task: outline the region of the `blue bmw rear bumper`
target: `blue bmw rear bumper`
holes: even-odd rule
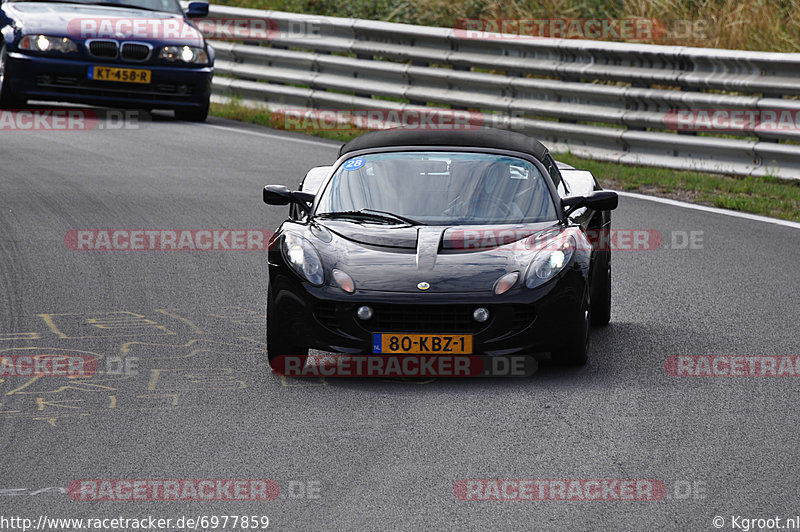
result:
[[[11,91],[17,98],[60,101],[106,106],[165,109],[181,109],[200,108],[207,104],[210,93],[213,68],[209,66],[193,68],[150,65],[91,62],[79,59],[68,59],[26,55],[18,52],[10,52],[8,56],[6,73]],[[106,66],[120,68],[149,69],[151,73],[151,83],[129,83],[89,79],[89,70],[95,66]]]

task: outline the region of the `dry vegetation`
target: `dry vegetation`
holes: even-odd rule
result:
[[[323,15],[344,16],[434,26],[454,27],[460,19],[532,19],[539,20],[562,19],[618,19],[645,18],[659,20],[666,32],[653,39],[638,42],[719,48],[787,52],[800,52],[800,0],[555,0],[467,0],[463,1],[439,0],[216,0],[221,4]]]

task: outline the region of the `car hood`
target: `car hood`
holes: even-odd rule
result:
[[[392,226],[335,220],[324,220],[317,223],[331,232],[331,242],[326,245],[315,246],[324,254],[323,261],[328,269],[337,268],[346,272],[353,278],[358,290],[400,292],[421,292],[417,285],[423,281],[431,286],[425,292],[489,292],[498,278],[507,273],[517,271],[522,275],[536,251],[521,245],[531,235],[553,230],[559,226],[557,222],[517,225],[469,226]]]
[[[143,10],[132,8],[125,8],[55,3],[25,2],[13,2],[4,4],[3,8],[16,22],[16,29],[22,34],[44,34],[69,37],[78,40],[97,38],[132,40],[148,42],[173,42],[191,45],[202,45],[203,39],[201,34],[179,14]]]

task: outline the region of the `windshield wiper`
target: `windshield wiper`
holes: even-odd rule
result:
[[[364,208],[357,212],[375,214],[393,218],[400,221],[404,222],[410,225],[422,225],[421,222],[408,217],[385,211]]]
[[[393,222],[399,222],[410,225],[422,225],[418,221],[402,216],[387,212],[369,209],[362,209],[357,211],[345,211],[322,213],[316,216],[328,218],[345,218],[366,219]]]

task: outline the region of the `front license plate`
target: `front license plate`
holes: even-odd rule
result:
[[[373,353],[390,354],[472,354],[472,335],[442,334],[408,334],[386,333],[374,333],[373,338]]]
[[[151,71],[146,69],[136,69],[108,67],[95,66],[89,68],[88,78],[96,80],[105,81],[149,84],[151,81]]]

